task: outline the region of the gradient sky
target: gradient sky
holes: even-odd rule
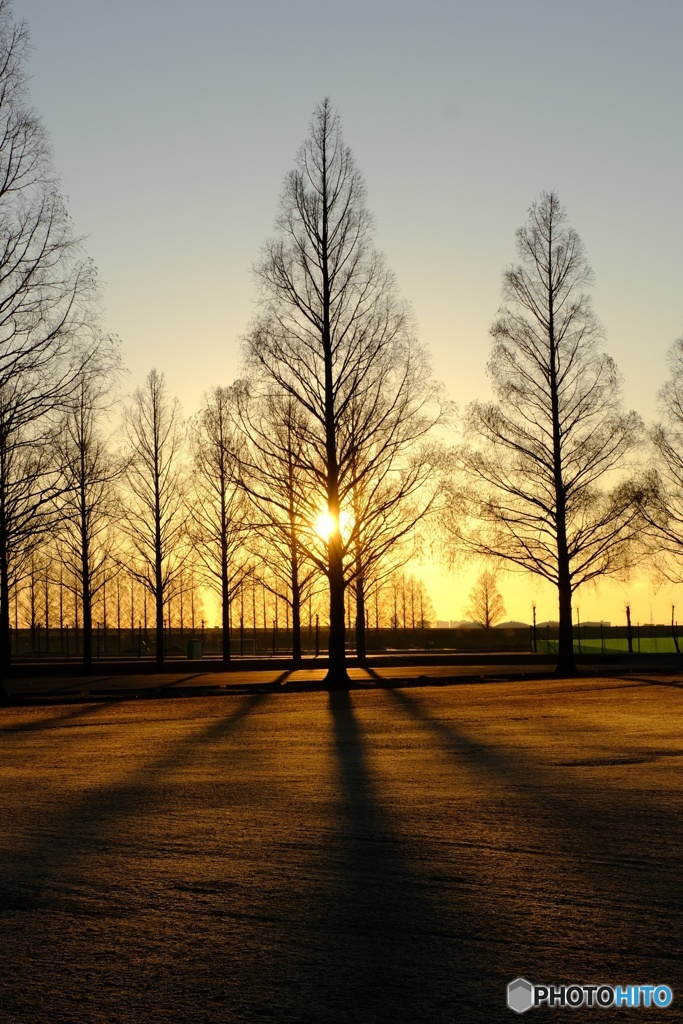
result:
[[[29,22],[33,43],[31,96],[52,137],[54,155],[77,231],[83,233],[103,279],[106,328],[120,335],[133,389],[153,365],[164,372],[188,415],[197,409],[203,391],[239,375],[239,338],[249,322],[256,293],[250,269],[272,227],[283,177],[291,167],[316,103],[329,94],[366,181],[380,246],[396,274],[401,292],[413,305],[421,337],[431,350],[435,372],[460,406],[487,393],[488,329],[500,301],[501,270],[514,258],[514,233],[541,189],[557,189],[596,273],[595,308],[605,327],[606,347],[623,373],[625,402],[650,420],[656,413],[656,393],[666,375],[665,352],[683,329],[681,222],[683,5],[677,0],[524,0],[309,2],[179,0],[14,0],[15,14]],[[640,580],[580,596],[581,617],[618,619],[628,597],[640,622],[670,614],[671,591]],[[456,589],[443,573],[432,579],[439,617],[461,618],[472,572]],[[530,590],[503,579],[502,588],[513,617],[529,618]],[[554,595],[538,588],[539,617],[556,617]]]

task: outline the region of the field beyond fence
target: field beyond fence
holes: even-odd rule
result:
[[[523,652],[555,655],[558,645],[558,625],[483,629],[415,628],[371,628],[366,631],[367,654],[399,652]],[[635,624],[630,630],[625,626],[574,626],[574,649],[577,654],[593,655],[636,654],[676,654],[683,650],[683,638],[679,638],[679,627]],[[80,661],[83,651],[83,631],[67,627],[45,629],[39,626],[11,631],[12,661]],[[156,633],[155,629],[106,627],[100,624],[93,629],[92,659],[148,659],[156,656]],[[164,631],[164,653],[167,658],[221,658],[223,654],[222,632],[218,627],[205,627],[194,630],[172,628]],[[235,629],[230,634],[230,654],[235,657],[286,657],[292,651],[292,635],[289,629]],[[327,654],[328,628],[304,625],[301,636],[303,656],[308,657]],[[347,649],[355,651],[355,636],[353,630],[347,630]]]

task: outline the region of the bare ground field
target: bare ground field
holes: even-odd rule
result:
[[[274,693],[11,708],[0,711],[2,810],[0,870],[3,958],[0,1017],[3,1024],[185,1024],[280,1022],[423,1024],[517,1020],[505,1005],[507,983],[520,974],[536,983],[668,984],[675,990],[672,1008],[635,1011],[658,1019],[683,1020],[682,923],[683,685],[677,678],[645,676],[306,693]],[[621,1020],[634,1010],[572,1010],[572,1020]],[[531,1019],[548,1019],[569,1011],[535,1009]]]

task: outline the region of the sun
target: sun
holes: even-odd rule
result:
[[[315,522],[315,531],[322,539],[327,541],[334,532],[337,524],[335,518],[328,512],[324,510],[317,518]]]

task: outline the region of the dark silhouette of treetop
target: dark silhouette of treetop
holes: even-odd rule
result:
[[[399,463],[408,467],[408,450],[440,415],[429,408],[435,394],[424,353],[414,339],[408,308],[397,296],[394,280],[372,240],[372,219],[365,205],[366,189],[350,150],[343,139],[338,115],[327,99],[315,109],[308,138],[299,151],[295,167],[285,179],[274,238],[268,242],[257,273],[262,288],[260,310],[246,341],[247,357],[261,394],[285,394],[302,410],[301,469],[308,480],[312,506],[328,513],[331,529],[319,567],[328,578],[330,595],[329,685],[346,685],[344,591],[354,574],[350,552],[363,525],[353,518],[352,495],[365,483],[379,495],[378,476],[387,484],[400,472]],[[419,473],[396,504],[415,495]],[[351,524],[344,532],[339,526],[342,512]],[[356,573],[364,571],[362,558],[355,557]],[[362,545],[370,552],[366,535]]]
[[[475,585],[470,594],[469,601],[465,614],[471,621],[477,623],[487,630],[496,625],[503,617],[506,611],[503,599],[498,589],[496,574],[490,569],[481,573],[477,580]]]
[[[672,582],[679,583],[683,581],[683,337],[675,340],[667,355],[669,375],[658,396],[663,419],[652,427],[651,437],[655,458],[646,475],[646,486],[641,496],[641,510],[659,571]]]
[[[98,343],[93,300],[96,296],[95,272],[73,231],[51,162],[50,148],[44,127],[29,104],[25,64],[29,47],[28,29],[23,22],[14,22],[10,0],[0,0],[0,668],[6,668],[10,659],[9,603],[24,577],[39,537],[53,527],[60,475],[48,456],[55,429],[55,413],[63,410],[82,383]]]
[[[586,289],[594,282],[582,243],[554,192],[547,192],[530,207],[528,221],[515,235],[519,262],[505,270],[503,284],[504,303],[492,327],[493,345],[488,371],[496,401],[473,403],[467,411],[470,446],[465,452],[464,464],[478,484],[477,518],[469,540],[478,553],[501,558],[545,578],[558,588],[560,629],[559,668],[571,671],[574,664],[572,644],[572,594],[582,584],[618,570],[623,564],[625,545],[638,530],[631,485],[615,485],[614,475],[641,439],[641,419],[634,413],[623,414],[620,405],[620,382],[613,359],[599,350],[603,335]]]

